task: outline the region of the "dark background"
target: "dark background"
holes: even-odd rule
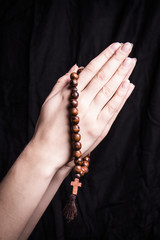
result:
[[[84,66],[111,43],[116,41],[123,42],[129,41],[135,44],[131,56],[138,59],[137,65],[130,79],[135,84],[136,88],[126,103],[107,136],[92,154],[89,173],[82,179],[83,185],[79,192],[77,201],[78,207],[78,216],[74,222],[67,224],[63,217],[62,210],[71,191],[70,182],[72,173],[66,178],[29,239],[34,240],[67,240],[160,240],[160,113],[159,109],[160,101],[160,68],[159,63],[160,43],[160,1],[153,1],[137,0],[133,1],[103,0],[20,0],[9,0],[0,2],[0,176],[1,180],[33,135],[34,129],[41,106],[46,97],[59,77],[66,73],[72,65],[76,63]]]

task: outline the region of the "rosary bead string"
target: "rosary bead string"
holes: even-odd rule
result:
[[[71,181],[71,186],[73,186],[72,195],[71,193],[70,198],[67,204],[64,209],[64,214],[66,218],[69,222],[72,221],[77,214],[77,210],[75,202],[78,191],[78,187],[82,187],[82,183],[79,182],[80,177],[84,176],[90,170],[88,170],[90,159],[90,154],[89,154],[83,158],[80,156],[82,156],[82,152],[81,151],[82,145],[80,141],[81,139],[79,121],[80,123],[80,119],[78,115],[79,111],[78,110],[78,99],[79,95],[77,87],[78,85],[78,81],[80,72],[82,71],[84,67],[80,67],[77,71],[78,72],[72,72],[70,75],[70,85],[71,89],[70,104],[70,108],[71,119],[70,117],[71,122],[72,138],[72,157],[74,161],[75,165],[73,169],[74,173],[74,181]]]
[[[80,67],[76,74],[75,72],[71,73],[70,77],[71,81],[70,80],[71,92],[71,101],[70,99],[71,107],[71,119],[72,129],[73,135],[72,133],[73,145],[72,143],[73,150],[73,154],[75,166],[73,170],[74,170],[75,174],[75,177],[80,178],[82,175],[83,177],[85,173],[88,173],[89,162],[90,160],[89,155],[85,157],[82,160],[81,156],[82,154],[80,150],[82,147],[82,145],[80,141],[81,140],[80,129],[79,124],[78,126],[79,121],[78,112],[78,99],[79,95],[78,90],[76,87],[78,86],[78,81],[80,72],[83,70],[83,67]],[[77,117],[78,118],[73,118],[73,117]]]

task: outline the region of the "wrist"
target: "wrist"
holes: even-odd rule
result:
[[[58,165],[56,163],[56,155],[55,157],[53,153],[52,157],[50,151],[40,144],[32,139],[28,144],[25,149],[24,151],[26,152],[27,158],[28,163],[33,167],[44,177],[48,178],[52,178],[54,175],[59,169]]]

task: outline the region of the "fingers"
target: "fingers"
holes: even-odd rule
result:
[[[129,55],[132,49],[133,45],[130,43],[126,43],[122,45],[117,51],[103,66],[97,73],[82,92],[83,97],[86,98],[88,103],[91,102],[96,95],[99,91],[109,80],[114,74],[127,56]]]
[[[125,96],[121,102],[119,106],[115,112],[109,120],[105,122],[105,126],[103,130],[101,135],[97,138],[93,145],[87,150],[88,151],[83,154],[86,155],[90,152],[92,152],[95,148],[104,138],[108,133],[115,120],[117,117],[117,116],[126,102],[128,98],[129,98],[135,87],[136,86],[131,83],[130,82],[129,87]],[[106,120],[108,120],[107,118]]]
[[[111,118],[108,123],[108,127],[110,130],[110,128],[115,120],[117,116],[121,110],[127,100],[133,91],[135,87],[135,85],[131,83],[130,84],[129,88],[125,97],[121,103],[118,110]]]
[[[104,106],[110,99],[114,94],[122,82],[123,81],[129,77],[133,70],[135,66],[137,60],[134,58],[135,59],[129,58],[127,58],[121,65],[119,68],[109,81],[103,87],[98,93],[93,100],[90,105],[90,107],[94,112],[94,113],[95,118]]]
[[[70,74],[75,71],[77,71],[78,68],[77,64],[76,64],[72,66],[68,72]]]
[[[100,112],[97,119],[99,122],[99,124],[105,124],[109,122],[112,117],[120,111],[120,108],[125,99],[130,86],[130,81],[128,80],[124,80],[118,89],[115,94],[111,99],[104,107]]]
[[[79,85],[78,87],[79,91],[82,91],[83,89],[94,76],[101,68],[110,58],[121,45],[121,44],[117,42],[112,44],[99,54],[99,55],[89,62],[89,63],[83,70],[80,74],[79,81]]]

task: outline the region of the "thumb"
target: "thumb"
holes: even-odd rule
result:
[[[78,68],[77,64],[74,64],[66,74],[59,78],[57,82],[51,91],[45,102],[49,99],[55,95],[65,87],[70,81],[70,74],[73,72],[78,70]]]
[[[77,71],[78,66],[76,65],[78,64],[74,64],[70,69],[68,72],[70,74],[75,71]]]

